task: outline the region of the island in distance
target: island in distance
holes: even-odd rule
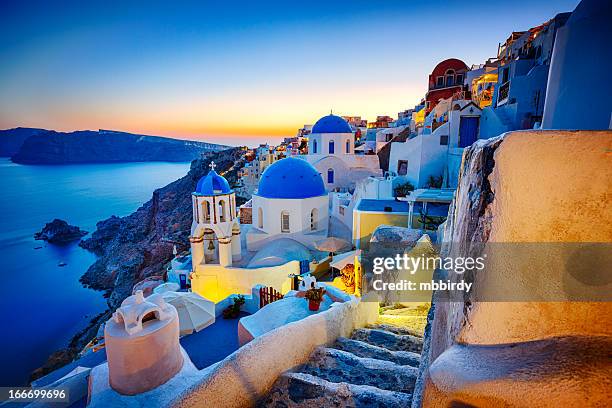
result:
[[[89,233],[76,226],[69,225],[65,220],[55,219],[51,222],[46,224],[41,231],[34,234],[34,238],[37,240],[44,240],[50,243],[58,244],[67,243],[79,239]]]
[[[102,130],[94,131],[88,130],[65,133],[49,130],[29,128],[16,128],[14,129],[0,130],[0,156],[10,157],[14,163],[25,164],[63,164],[161,161],[176,162],[191,161],[201,156],[202,153],[225,150],[228,146],[198,141],[182,140],[156,136],[141,135],[109,130]]]

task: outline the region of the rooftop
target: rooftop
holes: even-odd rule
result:
[[[402,213],[408,213],[408,206],[406,202],[393,200],[362,199],[359,203],[357,209],[359,211],[381,212]]]

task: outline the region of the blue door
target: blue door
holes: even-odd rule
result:
[[[334,170],[332,169],[328,169],[327,176],[327,180],[328,184],[333,184],[334,182]]]
[[[460,117],[459,142],[459,147],[461,148],[471,146],[477,139],[478,135],[479,121],[479,117]]]

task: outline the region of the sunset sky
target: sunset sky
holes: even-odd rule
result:
[[[253,144],[295,134],[298,127],[313,122],[333,109],[334,113],[374,119],[379,113],[396,116],[398,112],[414,106],[426,92],[427,76],[438,61],[455,56],[470,65],[481,63],[496,54],[498,42],[504,41],[511,32],[528,29],[553,17],[556,13],[573,10],[579,0],[449,1],[336,1],[297,2],[188,2],[178,6],[166,1],[123,4],[119,2],[2,2],[0,16],[0,129],[24,126],[68,131],[99,128],[237,144]]]

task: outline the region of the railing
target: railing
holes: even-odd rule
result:
[[[261,287],[260,290],[260,309],[266,305],[275,301],[283,298],[283,295],[272,287]]]

